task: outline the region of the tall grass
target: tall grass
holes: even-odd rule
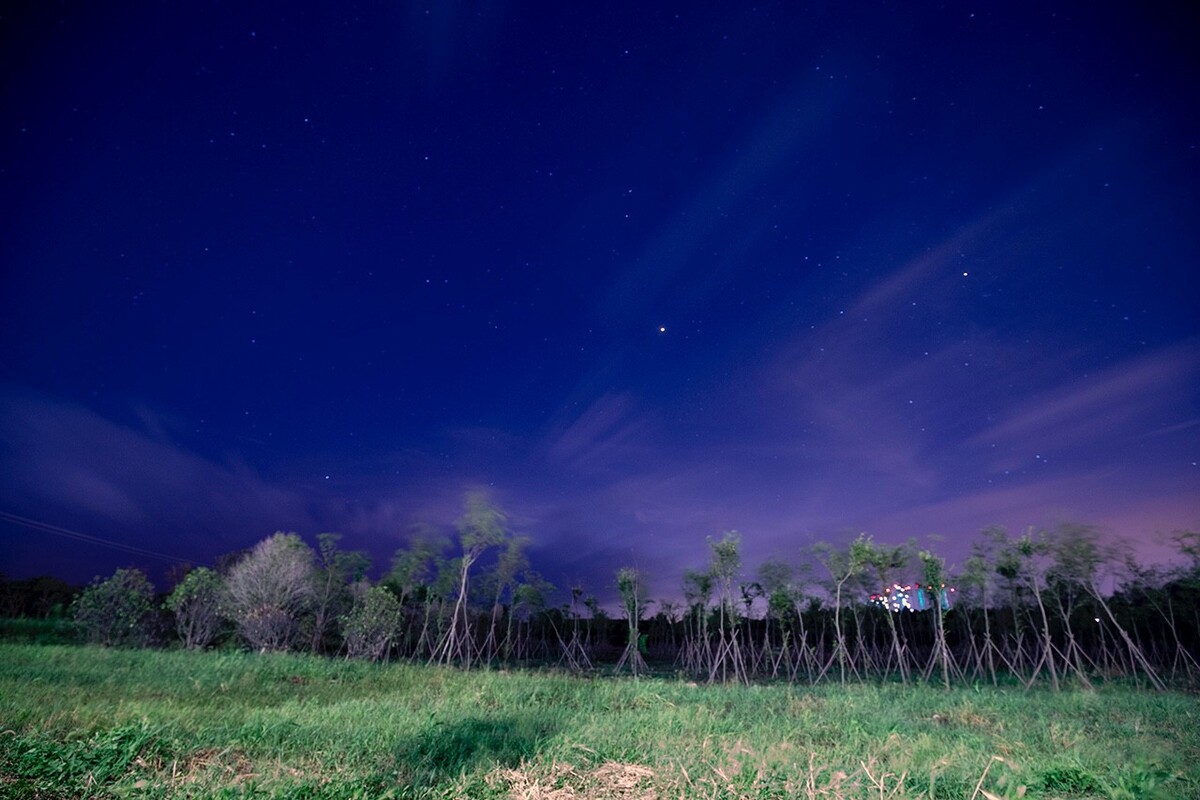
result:
[[[1200,795],[1200,711],[1195,698],[1171,692],[1152,694],[1110,686],[1094,692],[982,687],[943,689],[867,684],[851,686],[697,686],[675,680],[586,679],[551,673],[458,670],[402,664],[387,666],[283,654],[204,653],[0,644],[0,797],[189,797],[278,795],[300,797],[740,798],[744,797],[951,798],[1028,796],[1065,798],[1192,797]]]

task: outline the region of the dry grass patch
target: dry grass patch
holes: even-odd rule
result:
[[[489,785],[506,789],[510,798],[518,800],[657,800],[660,796],[654,782],[656,771],[644,766],[609,761],[589,770],[582,770],[566,763],[555,763],[547,770],[537,770],[525,765],[517,769],[501,769],[489,777]]]
[[[140,777],[132,785],[134,789],[165,791],[190,796],[233,787],[247,788],[262,784],[288,786],[308,781],[317,775],[321,784],[328,784],[338,776],[329,774],[329,765],[315,760],[310,763],[286,763],[279,758],[255,761],[237,748],[204,748],[182,758],[167,760],[159,756],[149,760],[138,757],[131,765],[134,769],[131,775]]]
[[[930,720],[937,725],[972,730],[987,733],[1003,731],[1005,727],[1003,721],[991,718],[980,713],[968,703],[937,711],[931,715]]]
[[[809,753],[804,766],[797,765],[781,783],[762,772],[751,775],[737,762],[711,766],[702,774],[691,774],[681,762],[655,769],[642,765],[609,761],[592,768],[583,768],[560,762],[544,767],[525,763],[516,769],[498,769],[488,776],[487,783],[493,789],[506,792],[510,800],[667,800],[677,798],[701,800],[731,800],[764,796],[783,796],[813,800],[856,800],[860,798],[880,798],[884,800],[906,800],[912,796],[906,790],[904,774],[894,774],[872,759],[849,772],[818,762],[816,753]],[[749,752],[739,742],[730,748],[730,755],[745,757]]]
[[[207,748],[191,754],[185,758],[170,765],[169,782],[172,786],[221,783],[236,785],[256,777],[252,761],[239,750],[229,749]],[[164,776],[167,771],[160,767],[159,774]]]

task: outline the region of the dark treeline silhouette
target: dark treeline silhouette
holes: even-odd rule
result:
[[[49,576],[43,576],[22,580],[10,580],[0,571],[0,617],[44,619],[62,617],[69,613],[70,605],[81,592],[83,587],[73,586],[57,578]]]
[[[321,534],[315,550],[294,534],[278,533],[210,568],[186,570],[167,597],[157,597],[143,574],[128,568],[77,592],[55,580],[0,581],[1,612],[7,616],[51,616],[69,602],[70,613],[87,641],[112,646],[143,646],[176,640],[186,648],[232,646],[264,651],[302,650],[339,657],[424,662],[472,668],[503,664],[550,666],[581,673],[599,670],[676,674],[707,683],[782,680],[807,684],[885,680],[906,683],[1084,686],[1117,679],[1156,688],[1200,685],[1200,533],[1178,531],[1173,537],[1180,559],[1172,567],[1144,567],[1090,526],[1068,524],[1015,536],[998,527],[979,534],[965,563],[950,572],[941,557],[912,543],[882,546],[864,533],[842,548],[820,543],[796,561],[768,559],[750,576],[742,565],[740,537],[733,531],[710,541],[707,568],[684,571],[679,588],[684,602],[648,599],[646,575],[626,566],[613,577],[621,602],[621,618],[612,618],[582,584],[571,586],[566,605],[549,603],[556,590],[533,569],[526,556],[528,540],[509,531],[504,514],[481,494],[470,494],[454,538],[432,528],[417,532],[396,554],[389,572],[375,584],[367,580],[368,557],[339,549],[337,534]]]

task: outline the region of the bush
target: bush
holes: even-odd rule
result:
[[[221,605],[223,582],[219,574],[208,568],[202,567],[190,571],[175,588],[165,602],[164,607],[174,613],[176,628],[185,649],[202,649],[208,646],[216,636],[222,624]]]
[[[74,617],[87,641],[108,646],[145,646],[151,638],[154,589],[144,573],[136,569],[120,569],[106,580],[97,579],[87,587],[73,605]]]
[[[349,614],[342,618],[344,639],[349,657],[379,660],[385,655],[400,630],[403,619],[403,609],[392,592],[382,587],[371,587],[362,594]]]

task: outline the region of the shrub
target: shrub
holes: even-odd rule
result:
[[[136,569],[119,569],[108,580],[97,579],[87,587],[73,605],[74,617],[89,642],[110,646],[126,645],[141,646],[148,643],[151,629],[154,589],[144,573]]]
[[[185,648],[190,649],[202,649],[209,645],[219,632],[222,621],[220,608],[223,589],[222,576],[210,569],[202,567],[190,571],[175,588],[163,606],[174,614],[176,629]]]
[[[384,587],[371,587],[363,593],[349,613],[342,618],[344,640],[349,657],[379,660],[385,655],[398,634],[403,621],[403,609],[393,593]]]

